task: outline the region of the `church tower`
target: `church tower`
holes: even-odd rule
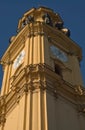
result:
[[[65,28],[62,20],[60,16],[52,10],[48,8],[44,7],[40,7],[38,8],[33,8],[25,13],[23,17],[19,21],[18,25],[17,34],[10,39],[10,44],[3,56],[1,60],[1,65],[2,63],[4,73],[1,91],[0,102],[0,130],[85,130],[85,90],[83,87],[82,79],[80,69],[80,62],[82,58],[82,51],[80,47],[70,38],[70,33],[69,29]]]

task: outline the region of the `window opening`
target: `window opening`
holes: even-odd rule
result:
[[[55,73],[61,76],[62,75],[61,70],[61,69],[56,63],[55,66]]]

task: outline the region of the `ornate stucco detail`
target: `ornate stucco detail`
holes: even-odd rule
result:
[[[81,85],[75,85],[75,90],[76,94],[81,95],[79,96],[85,95],[85,91]]]
[[[4,124],[6,121],[5,114],[1,114],[0,117],[0,125],[4,125]]]
[[[2,96],[1,98],[0,96],[0,125],[4,125],[4,124],[6,121],[6,96]]]
[[[74,104],[78,104],[75,101],[79,100],[77,96],[74,95],[77,95],[82,96],[81,100],[83,103],[84,99],[84,93],[82,87],[77,86],[73,86],[65,81],[58,75],[53,71],[51,67],[45,64],[36,64],[32,65],[32,64],[25,67],[18,73],[11,77],[11,86],[9,94],[4,97],[0,99],[1,105],[1,109],[3,106],[3,104],[5,104],[7,112],[9,111],[11,107],[17,103],[19,103],[20,100],[25,93],[27,94],[31,91],[32,93],[39,89],[43,91],[47,91],[56,98],[59,96],[57,95],[61,95],[66,99],[70,98],[69,99]],[[3,113],[2,115],[4,115]]]
[[[85,104],[78,104],[78,105],[77,109],[79,114],[84,114],[85,117]]]
[[[24,15],[19,21],[17,32],[18,34],[26,25],[30,25],[32,23],[33,24],[39,21],[50,26],[51,26],[56,29],[59,30],[65,34],[65,35],[70,36],[70,32],[69,29],[68,29],[64,27],[63,26],[63,22],[59,15],[60,14],[54,14],[54,17],[52,14],[53,11],[48,9],[48,11],[44,8],[42,7],[36,10],[36,8],[33,8],[33,13],[29,12],[31,13],[28,13],[24,14]],[[37,18],[36,16],[37,13]]]
[[[50,25],[50,26],[54,25],[52,24],[53,22],[55,26],[55,23],[59,23],[63,22],[59,15],[60,14],[55,13],[57,14],[52,15],[53,10],[51,10],[47,8],[47,9],[43,7],[41,7],[38,9],[34,8],[29,11],[26,13],[24,15],[19,21],[18,28],[18,32],[24,27],[28,24],[33,23],[37,21],[41,21],[45,23],[46,24]],[[36,16],[37,14],[37,18]]]
[[[29,30],[28,35],[28,37],[40,35],[42,35],[40,36],[44,35],[43,27],[43,23],[38,21],[34,23],[32,23],[29,25],[28,26]]]

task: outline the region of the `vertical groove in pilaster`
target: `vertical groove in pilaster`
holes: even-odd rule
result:
[[[31,39],[29,37],[29,45],[28,56],[28,64],[30,64],[30,45]]]
[[[42,34],[41,39],[41,62],[44,63],[44,36]]]
[[[25,61],[24,65],[28,65],[28,61],[29,53],[29,38],[28,38],[25,43],[25,54],[26,52],[25,57]]]
[[[12,68],[12,64],[10,64],[9,67],[9,73],[7,86],[6,91],[6,93],[8,93],[10,89],[10,79]]]
[[[41,44],[40,35],[38,35],[38,63],[41,63]]]
[[[33,64],[37,64],[38,62],[38,40],[37,36],[34,36],[34,40],[33,49]]]
[[[33,111],[32,110],[33,98],[32,91],[30,91],[30,110],[29,123],[29,129],[27,130],[32,130],[32,124],[33,126],[32,121],[32,117]]]
[[[8,70],[8,66],[7,64],[5,68],[3,80],[2,87],[1,95],[4,95],[6,91],[6,86],[7,78]]]
[[[9,83],[10,71],[10,65],[8,65],[8,69],[7,78],[6,85],[5,94],[7,94],[7,91]]]
[[[45,116],[44,120],[45,126],[45,130],[48,130],[48,125],[47,112],[47,101],[46,90],[44,92],[44,112]]]
[[[23,130],[26,130],[26,122],[27,110],[27,94],[25,92],[25,98],[24,111],[24,118],[23,122],[24,120],[23,125]]]
[[[42,130],[42,121],[41,118],[42,120],[41,114],[41,110],[42,112],[41,107],[42,101],[41,103],[42,99],[41,101],[41,90],[39,90],[38,95],[38,130]]]
[[[27,95],[27,102],[26,115],[26,130],[31,130],[31,108],[32,110],[31,105],[31,92],[30,89]]]
[[[41,40],[41,35],[39,35],[40,37],[40,63],[42,63],[42,48],[41,44],[42,40],[41,42],[42,38]]]
[[[32,65],[33,63],[33,57],[34,49],[33,51],[34,45],[34,36],[32,36]]]
[[[30,41],[30,51],[29,60],[29,64],[32,64],[33,62],[33,36],[31,36]]]
[[[28,48],[28,66],[30,63],[30,38],[29,36]]]

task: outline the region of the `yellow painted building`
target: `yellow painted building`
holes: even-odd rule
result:
[[[1,60],[1,65],[2,63],[4,73],[2,86],[0,100],[0,130],[85,130],[85,90],[83,87],[82,79],[79,64],[82,58],[82,51],[80,47],[70,38],[70,32],[68,28],[64,28],[63,21],[59,15],[54,12],[50,9],[45,7],[40,7],[38,8],[33,8],[24,14],[24,15],[19,21],[17,32],[17,35],[12,37],[10,40],[10,44],[3,56]]]

